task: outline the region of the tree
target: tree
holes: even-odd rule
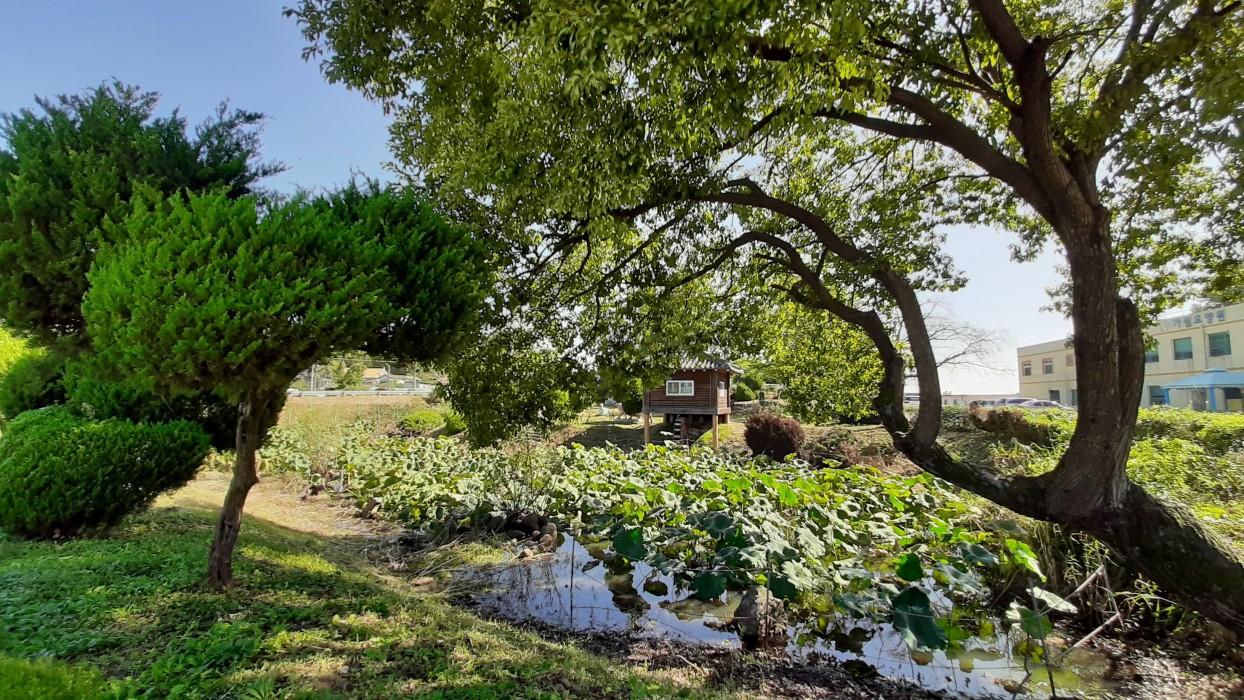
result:
[[[768,349],[769,371],[784,388],[782,395],[789,412],[801,422],[827,424],[843,418],[858,420],[873,414],[872,404],[883,370],[871,341],[858,329],[833,317],[824,311],[787,302],[774,317],[774,332]]]
[[[0,115],[0,305],[0,318],[13,329],[71,354],[90,348],[80,307],[87,288],[87,273],[98,251],[126,229],[104,225],[124,219],[136,189],[150,186],[164,193],[222,190],[235,199],[251,192],[258,180],[284,170],[282,164],[258,162],[261,114],[220,106],[215,115],[190,132],[187,121],[176,110],[168,117],[155,117],[158,94],[112,81],[83,94],[36,99],[38,109]]]
[[[209,560],[208,582],[219,587],[232,581],[232,559],[246,496],[257,480],[255,452],[284,404],[285,389],[302,370],[333,353],[360,349],[415,361],[440,357],[457,343],[485,292],[489,275],[483,246],[468,229],[445,221],[415,195],[370,187],[350,187],[330,197],[313,200],[302,197],[261,210],[255,198],[230,199],[225,193],[163,197],[139,202],[114,235],[129,242],[99,257],[90,274],[90,288],[82,308],[99,352],[111,362],[152,379],[164,392],[220,390],[239,403],[233,475],[218,522]]]
[[[362,387],[366,365],[361,361],[344,358],[339,358],[330,362],[326,368],[335,381],[338,389],[349,390],[357,389]]]
[[[876,347],[883,369],[874,405],[897,447],[921,468],[1017,512],[1090,532],[1169,592],[1227,626],[1244,631],[1244,561],[1182,508],[1158,500],[1128,480],[1125,468],[1143,382],[1142,315],[1180,298],[1168,272],[1178,263],[1214,270],[1191,253],[1212,250],[1198,232],[1232,181],[1241,140],[1234,114],[1244,94],[1241,5],[1233,0],[1023,3],[983,0],[936,3],[842,3],[666,0],[583,4],[540,0],[518,6],[410,0],[383,12],[360,0],[304,0],[292,11],[313,43],[307,55],[330,49],[325,74],[384,102],[396,115],[392,136],[399,160],[420,167],[445,197],[486,202],[506,221],[509,241],[560,257],[626,261],[639,250],[687,271],[712,269],[737,253],[749,254],[790,299],[859,327]],[[1039,476],[1009,476],[963,460],[939,445],[941,383],[919,296],[962,283],[937,250],[947,223],[989,224],[1016,231],[1021,258],[1054,241],[1065,255],[1080,402],[1078,427],[1056,468]],[[891,309],[900,316],[922,398],[914,424],[902,412],[906,362],[884,320]]]
[[[443,364],[448,379],[439,390],[465,421],[468,441],[474,446],[481,447],[512,438],[525,428],[546,432],[572,419],[586,406],[590,387],[588,375],[581,367],[564,359],[550,349],[540,349],[537,335],[518,330],[504,329],[478,341],[474,346],[446,360]]]

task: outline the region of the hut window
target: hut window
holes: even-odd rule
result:
[[[666,388],[665,392],[667,396],[694,396],[694,382],[689,380],[670,380],[666,382]]]

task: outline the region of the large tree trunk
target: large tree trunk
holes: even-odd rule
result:
[[[231,481],[221,510],[209,556],[208,582],[211,587],[220,588],[231,585],[233,578],[232,568],[233,554],[240,532],[244,504],[251,488],[258,482],[257,467],[257,452],[271,419],[276,401],[268,394],[249,395],[241,404],[238,418],[235,444],[236,450],[235,462]]]
[[[1071,268],[1073,340],[1080,405],[1076,427],[1066,450],[1053,471],[1036,477],[1007,477],[962,461],[910,427],[896,404],[877,407],[898,448],[926,471],[1028,517],[1063,524],[1094,536],[1112,549],[1127,566],[1151,579],[1174,598],[1238,633],[1244,634],[1244,557],[1203,525],[1187,508],[1156,499],[1129,481],[1126,470],[1143,384],[1143,336],[1137,311],[1131,302],[1119,297],[1115,263],[1111,247],[1109,210],[1095,205],[1087,215],[1083,206],[1063,220],[1068,228],[1060,232]],[[915,365],[921,384],[937,370],[929,358],[917,358]],[[908,324],[909,332],[920,332],[919,324]]]

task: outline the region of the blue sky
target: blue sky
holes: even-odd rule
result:
[[[43,3],[7,0],[2,11],[5,29],[0,46],[0,111],[8,112],[32,105],[34,96],[77,92],[112,78],[162,93],[161,114],[179,106],[192,123],[206,117],[222,99],[270,116],[263,137],[265,158],[284,161],[291,169],[266,184],[286,192],[299,187],[331,186],[348,179],[352,170],[376,177],[384,176],[383,163],[388,160],[387,120],[378,106],[322,78],[317,65],[300,59],[304,42],[294,22],[280,15],[287,2],[263,0],[216,0],[196,3],[161,0],[81,0]],[[1053,253],[1021,266],[1008,260],[1008,235],[983,229],[955,231],[947,247],[970,281],[966,289],[944,297],[958,316],[974,325],[1006,331],[1012,341],[1001,349],[997,362],[1010,369],[1015,364],[1013,347],[1066,337],[1071,325],[1058,315],[1039,310],[1049,302],[1044,290],[1055,282]],[[1000,376],[974,370],[948,372],[942,388],[957,392],[1013,391],[1018,386],[1013,372]]]

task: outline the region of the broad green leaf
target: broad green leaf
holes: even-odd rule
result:
[[[917,587],[910,587],[891,600],[892,622],[910,649],[930,651],[945,649],[949,641],[946,632],[938,624],[927,594]]]
[[[711,600],[719,598],[726,591],[727,579],[726,574],[719,572],[703,572],[694,577],[690,586],[696,598],[703,600]]]
[[[1050,610],[1067,613],[1073,613],[1077,612],[1077,608],[1067,600],[1054,593],[1035,586],[1030,589],[1031,595],[1037,600],[1045,604],[1046,608]]]
[[[960,546],[961,555],[965,560],[974,564],[990,566],[995,566],[999,563],[997,556],[984,547],[978,544],[972,544],[964,544]]]
[[[1052,630],[1053,626],[1048,617],[1016,602],[1012,602],[1007,614],[1007,620],[1013,624],[1018,624],[1023,631],[1030,637],[1037,640],[1044,640]]]
[[[903,579],[909,582],[919,581],[925,575],[918,555],[909,552],[899,559],[896,569],[896,573]]]
[[[773,595],[784,600],[788,600],[792,601],[796,599],[801,591],[785,576],[781,574],[775,574],[769,579],[767,584],[770,591]]]
[[[1027,569],[1036,574],[1040,579],[1044,581],[1045,577],[1041,570],[1038,560],[1028,544],[1012,539],[1007,539],[1004,543],[1011,556],[1012,560]]]
[[[613,538],[613,548],[616,553],[622,556],[635,561],[642,561],[647,555],[647,548],[645,547],[642,528],[631,527],[617,530]]]

